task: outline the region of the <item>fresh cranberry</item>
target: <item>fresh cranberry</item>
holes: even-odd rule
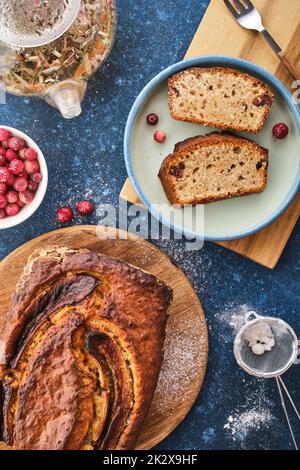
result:
[[[2,219],[6,217],[6,213],[4,209],[0,209],[0,219]]]
[[[157,124],[159,120],[158,116],[154,113],[151,113],[147,115],[146,119],[148,124],[152,126],[153,126]]]
[[[0,128],[0,140],[1,142],[5,141],[9,139],[11,134],[10,133],[9,131],[3,128]]]
[[[42,177],[41,173],[37,172],[35,174],[34,172],[31,176],[31,180],[35,183],[39,184],[41,182],[42,178]]]
[[[94,205],[92,202],[88,201],[81,201],[76,204],[76,208],[78,213],[83,216],[87,216],[91,215],[94,211]]]
[[[25,152],[27,149],[25,148],[21,148],[23,149],[19,150],[18,155],[19,153],[19,157],[21,160],[25,160]]]
[[[1,167],[0,170],[0,182],[7,183],[8,183],[11,177],[13,176],[10,170],[6,167]]]
[[[14,149],[12,150],[18,151],[25,147],[26,145],[26,143],[24,139],[19,137],[11,137],[8,142],[9,148]]]
[[[8,204],[5,209],[7,216],[14,216],[18,214],[20,210],[19,206],[18,205],[14,203],[15,204]]]
[[[20,176],[20,177],[17,178],[14,184],[14,189],[18,192],[23,192],[27,189],[28,185],[28,182],[26,178]]]
[[[0,194],[4,194],[7,190],[7,186],[6,184],[1,182],[0,185]]]
[[[17,203],[18,207],[21,208],[25,207],[25,205],[22,201],[18,200]]]
[[[9,139],[7,140],[2,141],[2,145],[5,149],[9,148]]]
[[[18,176],[19,177],[25,178],[27,180],[29,177],[28,173],[26,171],[22,171]]]
[[[289,133],[289,127],[284,123],[277,123],[273,128],[272,133],[274,138],[277,139],[282,139],[286,138]]]
[[[0,146],[0,156],[4,156],[5,158],[6,153],[6,149],[4,147]]]
[[[28,186],[28,188],[27,189],[31,191],[36,191],[38,189],[39,185],[39,184],[32,181],[29,181]]]
[[[27,173],[31,175],[32,174],[39,172],[39,163],[35,160],[33,161],[25,160],[24,164],[24,168]]]
[[[31,148],[26,148],[24,151],[24,156],[26,160],[32,161],[37,159],[37,154],[36,150],[35,150]]]
[[[12,161],[11,162],[9,166],[10,171],[15,175],[19,175],[24,169],[24,164],[20,159],[16,159]]]
[[[19,193],[19,197],[20,201],[26,205],[30,204],[32,201],[34,197],[34,194],[30,191],[27,189],[24,191]]]
[[[14,186],[16,179],[16,178],[12,173],[7,182],[8,187],[9,186]]]
[[[69,207],[63,207],[57,210],[57,220],[61,223],[67,223],[72,221],[74,216],[73,210]]]
[[[0,155],[0,167],[5,166],[7,162],[7,161],[5,157],[6,156]]]
[[[7,149],[6,152],[5,156],[8,161],[10,162],[16,159],[18,159],[18,155],[15,151],[11,149]]]
[[[159,131],[159,130],[155,132],[154,137],[155,141],[159,143],[163,143],[164,142],[166,138],[166,134],[162,131]]]
[[[4,209],[7,205],[7,200],[5,196],[6,195],[0,194],[0,209]]]
[[[8,203],[13,204],[17,202],[19,198],[18,196],[18,192],[14,190],[11,190],[6,193],[6,198]]]

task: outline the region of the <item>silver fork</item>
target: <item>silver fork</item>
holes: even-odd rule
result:
[[[243,27],[247,29],[255,30],[261,33],[264,38],[271,47],[283,64],[289,71],[296,80],[300,80],[300,73],[297,72],[295,68],[290,62],[284,52],[263,25],[261,16],[250,0],[241,0],[243,1],[235,0],[224,0],[227,7],[237,22]]]

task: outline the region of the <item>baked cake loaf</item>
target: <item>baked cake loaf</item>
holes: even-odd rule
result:
[[[52,450],[133,449],[152,400],[162,362],[167,313],[172,295],[171,290],[152,275],[118,260],[85,250],[80,251],[54,247],[46,249],[30,259],[18,284],[1,336],[0,344],[1,408],[0,416],[2,439],[16,450]]]
[[[168,97],[169,106],[172,117],[177,120],[190,122],[225,129],[229,129],[241,132],[257,133],[262,129],[275,98],[273,93],[269,87],[254,77],[230,68],[212,67],[214,68],[191,68],[169,78]]]
[[[195,137],[179,143],[175,147],[174,152],[165,159],[160,169],[159,176],[167,196],[171,204],[183,206],[188,205],[203,204],[244,195],[261,192],[265,189],[267,182],[268,150],[249,140],[229,134],[214,132],[206,135]]]

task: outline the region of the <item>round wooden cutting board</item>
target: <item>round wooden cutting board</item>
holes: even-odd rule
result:
[[[191,284],[182,271],[174,265],[170,259],[157,248],[150,243],[131,234],[115,229],[91,226],[78,226],[58,230],[43,235],[28,242],[14,251],[0,263],[0,283],[2,287],[0,294],[0,329],[2,326],[6,311],[10,304],[10,299],[27,259],[33,251],[50,245],[65,246],[72,248],[85,248],[108,255],[116,257],[151,273],[157,276],[173,289],[174,299],[171,306],[166,339],[164,361],[152,405],[138,442],[137,449],[142,450],[147,450],[158,444],[172,432],[187,415],[199,394],[204,378],[207,363],[208,349],[208,335],[204,312]],[[6,446],[0,443],[0,449],[5,450]]]

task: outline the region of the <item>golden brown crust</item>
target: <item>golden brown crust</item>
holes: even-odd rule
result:
[[[161,166],[159,174],[160,179],[167,197],[171,204],[181,206],[190,205],[205,204],[222,200],[261,192],[265,189],[267,182],[268,154],[268,150],[247,139],[235,136],[229,133],[212,132],[208,134],[190,138],[176,144],[174,149],[174,153],[167,156]],[[262,166],[259,170],[262,180],[261,186],[258,186],[250,191],[243,189],[236,190],[232,193],[228,193],[225,197],[216,195],[213,197],[191,196],[189,200],[181,200],[177,193],[176,180],[169,174],[172,167],[180,165],[180,162],[184,160],[187,151],[192,151],[198,148],[207,148],[217,145],[221,143],[227,143],[231,145],[244,147],[249,146],[259,153],[263,162]]]
[[[171,77],[168,82],[168,102],[171,115],[173,119],[181,121],[182,120],[193,123],[211,127],[215,127],[227,130],[232,130],[238,132],[248,132],[252,134],[256,134],[260,132],[263,127],[268,116],[275,98],[275,96],[270,87],[258,79],[250,75],[231,68],[219,67],[205,68],[195,67],[183,71]],[[230,125],[226,122],[218,123],[212,120],[211,121],[203,119],[200,117],[195,118],[191,116],[183,119],[181,115],[174,110],[173,102],[177,95],[176,85],[183,75],[187,73],[200,77],[204,72],[208,72],[213,75],[221,72],[224,76],[231,75],[243,78],[259,86],[265,96],[268,97],[268,101],[264,106],[264,112],[260,121],[255,128],[248,125],[236,123],[234,126]]]
[[[163,348],[168,307],[172,297],[170,289],[153,276],[121,261],[85,250],[79,251],[53,247],[33,256],[25,269],[15,294],[0,339],[0,376],[3,388],[3,437],[7,443],[18,449],[133,449],[151,402],[163,357]]]

